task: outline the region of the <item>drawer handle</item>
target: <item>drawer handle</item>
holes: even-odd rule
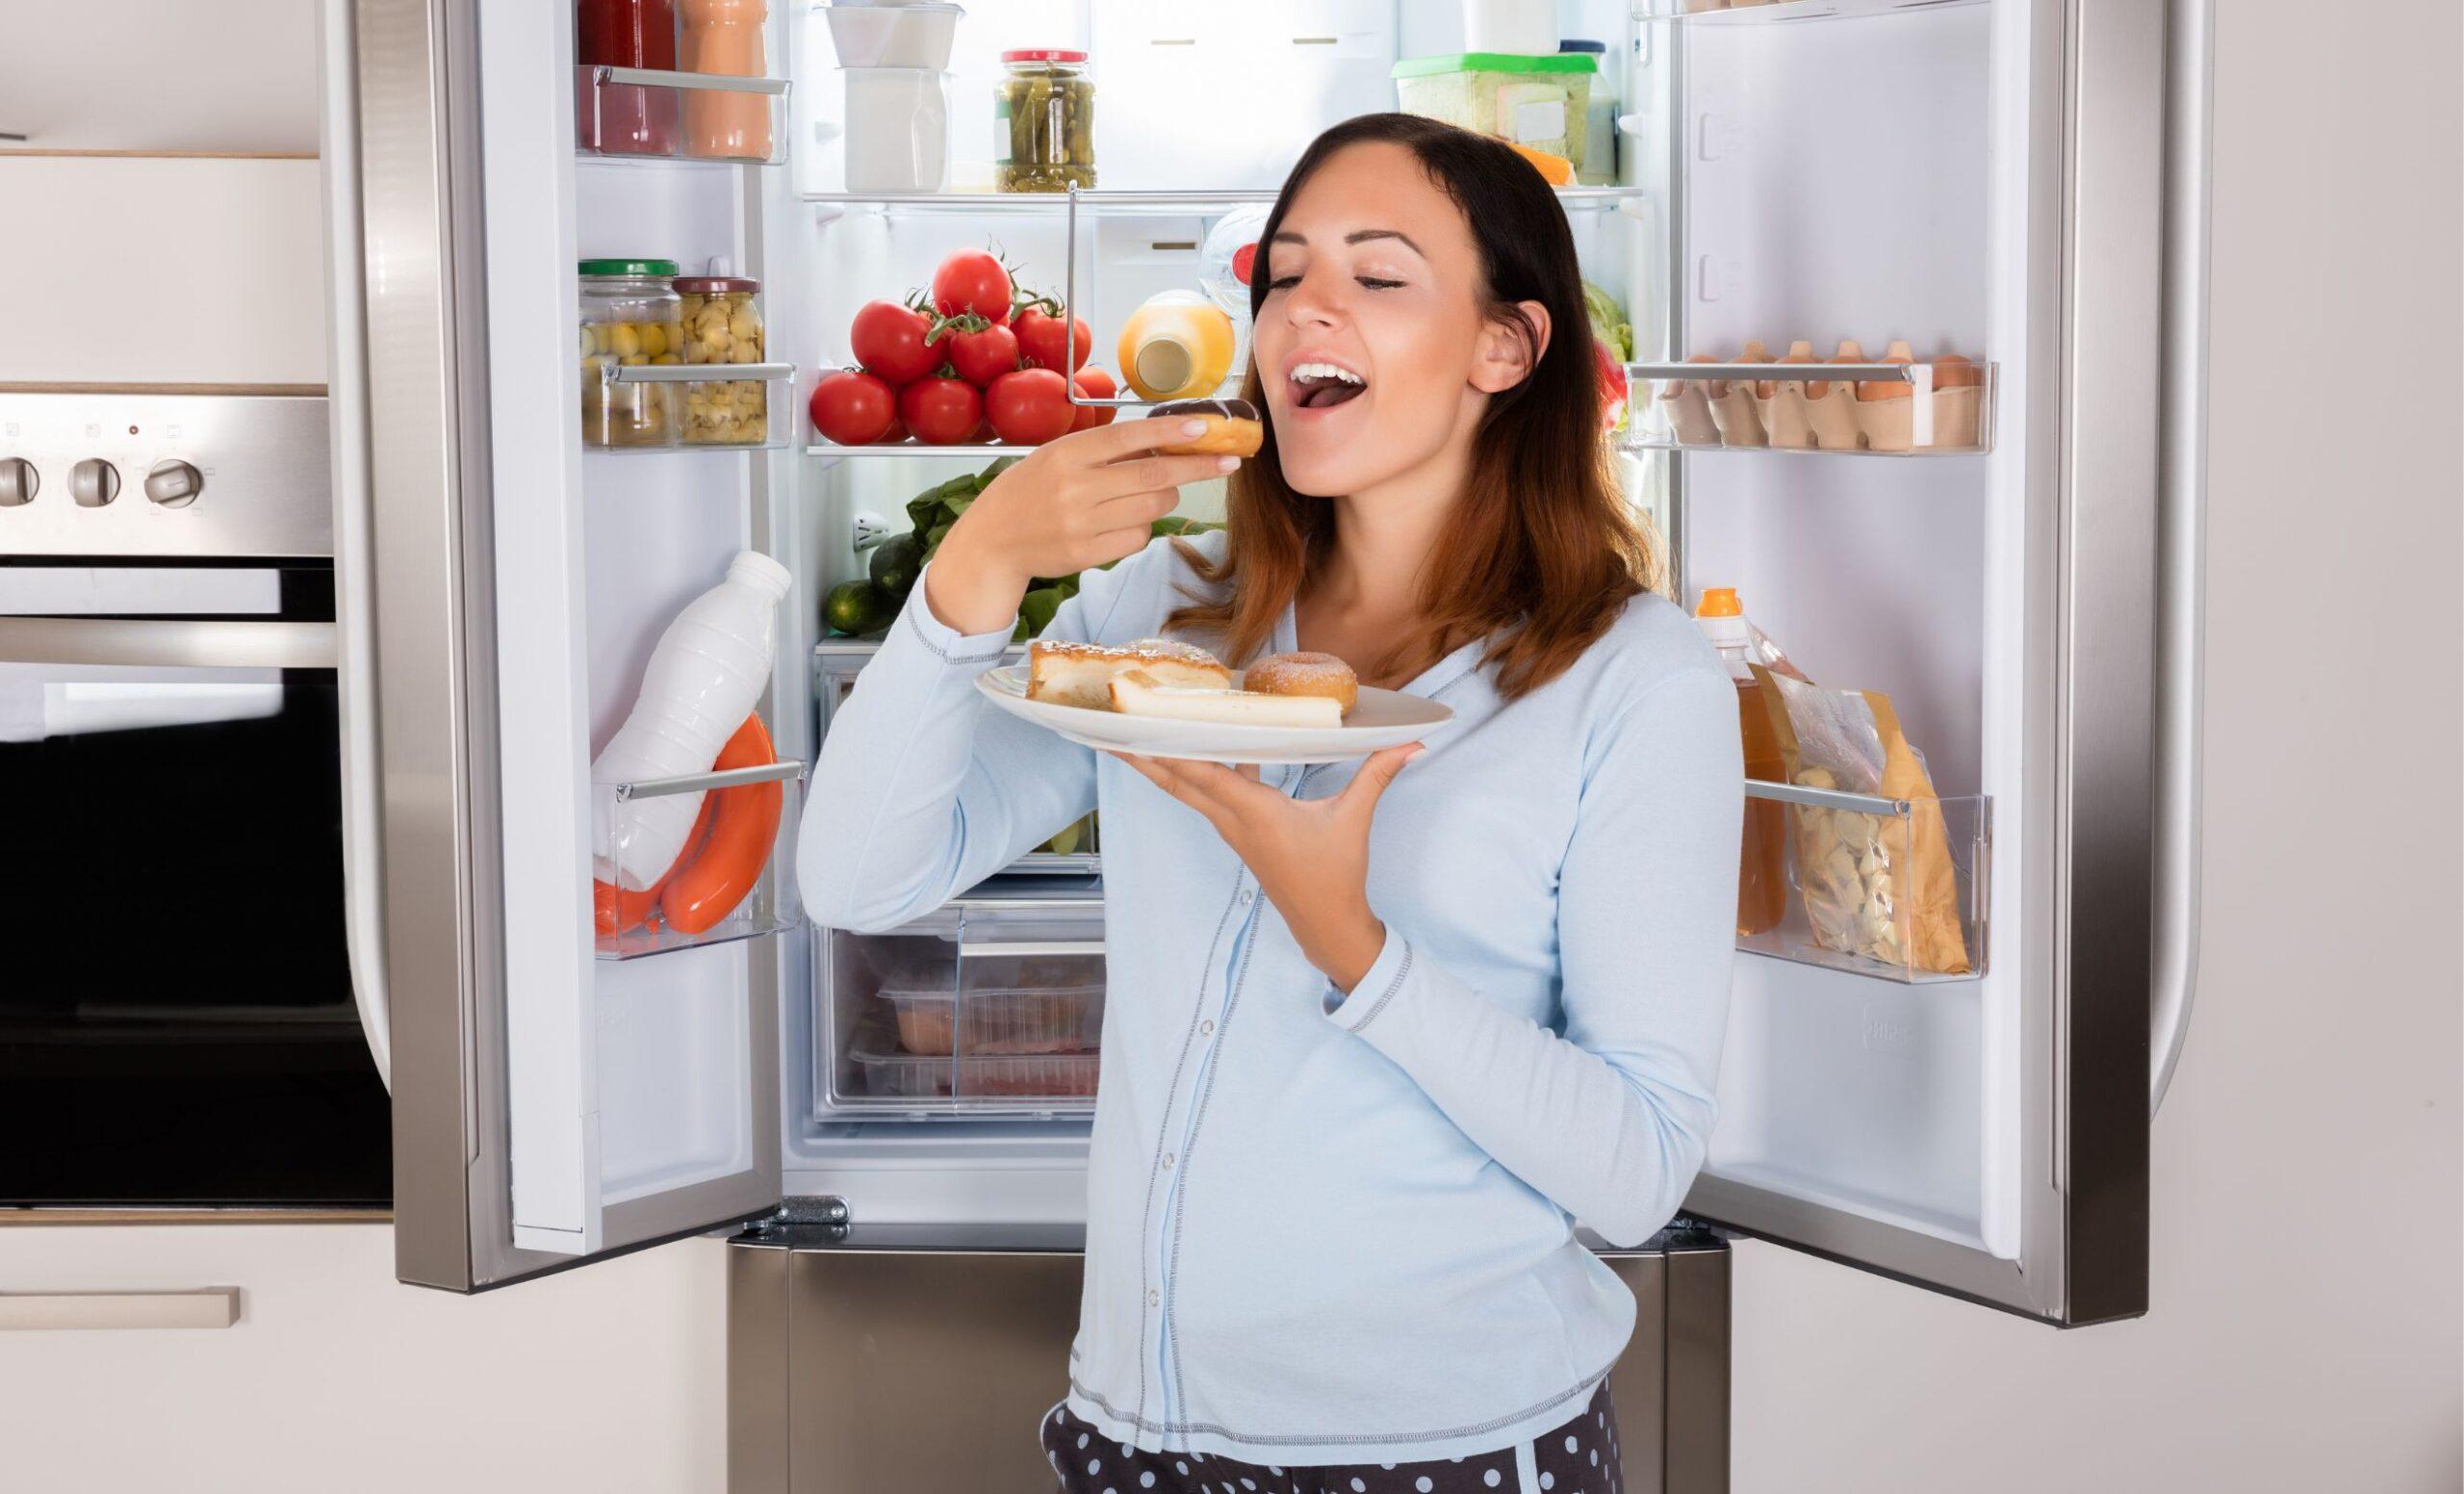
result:
[[[234,1286],[188,1291],[58,1293],[0,1293],[0,1330],[78,1329],[185,1329],[231,1327],[238,1320],[240,1289]]]

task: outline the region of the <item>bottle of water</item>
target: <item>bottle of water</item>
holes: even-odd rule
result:
[[[770,557],[748,550],[734,556],[724,581],[688,604],[663,632],[654,650],[632,710],[593,762],[593,784],[603,786],[709,771],[724,745],[754,707],[769,679],[775,650],[777,606],[792,583],[789,570]],[[603,826],[595,875],[627,890],[649,888],[671,866],[701,810],[701,792],[629,801],[619,843],[611,847]],[[602,798],[602,811],[612,808],[612,799]]]

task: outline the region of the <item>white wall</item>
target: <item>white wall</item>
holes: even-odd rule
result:
[[[1740,1246],[1735,1262],[1734,1486],[1741,1494],[1935,1490],[2451,1491],[2464,1486],[2458,1464],[2459,1100],[2458,492],[2456,380],[2428,371],[2373,377],[2370,362],[2451,358],[2459,345],[2457,10],[2451,0],[2384,0],[2357,17],[2292,0],[2221,0],[2217,25],[2204,940],[2196,1015],[2172,1092],[2154,1127],[2151,1312],[2145,1320],[2064,1333],[1935,1298],[1762,1245]],[[2353,371],[2305,379],[2287,361],[2324,355]]]
[[[2457,16],[2448,0],[2383,0],[2360,27],[2295,0],[2231,0],[2219,6],[2215,449],[2210,573],[2206,939],[2197,1022],[2155,1140],[2152,1315],[2142,1321],[2063,1334],[1756,1244],[1737,1250],[1734,1486],[1743,1494],[2184,1489],[2436,1491],[2458,1489],[2459,1303],[2458,842],[2457,380],[2437,362],[2458,348]],[[242,1324],[201,1333],[0,1334],[0,1485],[94,1490],[710,1489],[724,1445],[721,1246],[694,1241],[471,1301],[394,1285],[384,1229],[335,1227],[0,1230],[0,1290],[242,1285]],[[2291,377],[2285,358],[2324,352],[2413,360],[2402,377]]]

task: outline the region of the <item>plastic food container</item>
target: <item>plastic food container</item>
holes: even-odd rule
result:
[[[721,275],[680,276],[673,284],[680,298],[683,362],[688,365],[757,364],[763,362],[766,340],[756,280]],[[761,379],[696,381],[682,385],[680,440],[686,445],[762,445],[767,439],[767,386]]]
[[[1030,1056],[979,1056],[955,1059],[909,1054],[883,1054],[858,1049],[849,1054],[861,1072],[865,1093],[878,1097],[924,1099],[958,1097],[1091,1097],[1096,1093],[1100,1059],[1091,1053]]]
[[[679,270],[674,261],[654,259],[592,259],[579,262],[582,440],[599,447],[655,447],[673,444],[675,429],[668,385],[617,383],[606,375],[615,367],[682,364],[681,299],[670,284]]]
[[[1003,192],[1065,192],[1070,186],[1091,190],[1096,182],[1092,108],[1094,90],[1086,51],[1065,49],[1015,49],[1001,54],[1008,74],[995,88],[994,120],[996,187]]]
[[[965,14],[962,7],[955,4],[854,5],[834,4],[824,11],[839,64],[843,67],[908,67],[945,71],[951,55],[957,22]]]
[[[1401,61],[1393,66],[1401,111],[1436,118],[1566,159],[1578,174],[1583,169],[1589,98],[1598,60],[1580,52],[1537,55],[1470,52]]]
[[[934,67],[842,67],[846,110],[845,161],[846,187],[851,192],[938,192],[946,179],[948,160],[946,89],[942,72]]]
[[[1039,989],[983,988],[968,991],[962,999],[949,992],[884,990],[880,995],[895,1009],[900,1046],[909,1053],[927,1055],[1005,1055],[1088,1052],[1098,1046],[1104,992],[1101,984]]]
[[[1558,50],[1557,7],[1553,0],[1463,0],[1462,13],[1466,51],[1512,54],[1547,54]]]

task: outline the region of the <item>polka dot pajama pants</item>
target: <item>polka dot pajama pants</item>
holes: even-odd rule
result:
[[[1622,1494],[1615,1418],[1604,1379],[1580,1414],[1526,1443],[1465,1457],[1407,1463],[1277,1467],[1188,1453],[1151,1454],[1112,1441],[1060,1404],[1047,1414],[1040,1429],[1041,1445],[1060,1481],[1061,1494]]]

